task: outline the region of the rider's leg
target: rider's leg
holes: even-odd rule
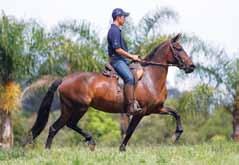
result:
[[[133,114],[138,111],[142,110],[141,108],[137,106],[134,94],[135,87],[134,89],[135,82],[134,77],[128,66],[125,61],[121,60],[117,60],[119,61],[114,62],[113,66],[116,71],[121,77],[124,81],[125,84],[124,89],[125,98],[127,113],[129,114]]]

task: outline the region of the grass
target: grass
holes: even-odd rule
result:
[[[197,145],[162,145],[150,146],[146,145],[142,146],[128,146],[127,151],[122,153],[118,151],[118,147],[110,147],[98,146],[94,152],[90,151],[87,147],[82,145],[71,147],[63,147],[55,146],[50,150],[46,150],[42,147],[29,147],[25,149],[19,148],[15,148],[11,150],[7,151],[0,151],[0,165],[8,164],[6,165],[16,164],[21,165],[26,164],[39,165],[53,165],[57,164],[70,165],[95,165],[93,164],[102,165],[106,165],[111,164],[116,165],[120,165],[131,164],[129,165],[147,164],[151,165],[158,164],[189,165],[195,164],[202,165],[221,165],[219,164],[228,165],[233,165],[238,164],[239,160],[239,144],[231,142],[219,142],[217,143],[208,143]]]

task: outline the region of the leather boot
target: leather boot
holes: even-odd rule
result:
[[[139,105],[137,101],[135,100],[134,93],[134,89],[135,89],[134,85],[129,84],[125,84],[124,89],[125,98],[126,106],[127,114],[132,115],[136,114],[142,110],[142,109]]]

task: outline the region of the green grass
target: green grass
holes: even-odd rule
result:
[[[24,164],[43,165],[54,165],[58,164],[71,165],[87,165],[87,164],[91,165],[95,164],[100,165],[106,165],[110,164],[117,165],[123,165],[127,164],[131,165],[146,164],[152,165],[157,164],[192,165],[193,164],[204,165],[209,165],[213,164],[218,165],[222,164],[225,165],[234,165],[238,164],[239,160],[239,144],[231,142],[220,142],[216,143],[208,143],[197,145],[161,145],[151,146],[147,145],[137,146],[129,145],[126,152],[119,152],[117,147],[110,147],[98,146],[94,152],[90,151],[87,146],[81,145],[73,147],[66,147],[60,148],[59,146],[55,146],[50,150],[46,150],[42,147],[38,147],[34,148],[30,147],[25,149],[19,148],[15,148],[11,150],[7,151],[0,151],[0,164],[16,164],[20,165]]]

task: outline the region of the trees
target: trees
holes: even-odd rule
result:
[[[40,69],[39,75],[46,74],[60,75],[62,76],[74,72],[81,70],[84,71],[99,71],[102,67],[103,60],[104,56],[104,52],[101,46],[100,40],[97,33],[92,29],[91,24],[85,21],[78,21],[72,20],[70,21],[66,21],[58,24],[48,35],[47,39],[49,43],[48,47],[52,48],[50,53],[49,51],[47,58]]]
[[[37,51],[40,55],[40,61],[35,69],[35,74],[30,79],[31,84],[24,90],[24,94],[22,99],[24,108],[33,111],[38,109],[35,107],[39,105],[44,92],[44,90],[56,76],[59,78],[71,73],[79,71],[100,71],[102,67],[104,62],[105,54],[99,39],[98,35],[88,22],[84,21],[69,20],[69,21],[62,22],[55,26],[51,31],[42,33],[43,39],[39,41],[38,45],[41,45]],[[31,106],[34,102],[35,106]]]
[[[174,11],[168,8],[157,8],[151,11],[150,11],[144,15],[141,19],[138,24],[134,24],[131,18],[127,19],[126,23],[123,27],[123,34],[127,42],[129,48],[132,52],[145,56],[155,47],[159,44],[166,39],[166,37],[161,30],[163,25],[168,23],[171,22],[176,22],[178,19],[178,14]]]
[[[11,17],[7,17],[3,12],[0,19],[0,120],[0,146],[3,148],[10,148],[13,144],[13,138],[11,118],[11,114],[14,110],[18,109],[19,104],[19,100],[21,92],[19,82],[27,77],[32,74],[37,60],[37,55],[33,50],[37,46],[35,43],[39,38],[37,34],[41,31],[36,24],[30,24],[26,22],[22,21],[18,21]]]
[[[193,78],[210,85],[211,87],[215,88],[215,95],[214,99],[215,101],[215,105],[224,106],[231,115],[232,115],[233,121],[232,120],[233,130],[232,136],[237,142],[239,139],[239,114],[238,99],[239,91],[238,93],[239,79],[239,60],[238,56],[229,56],[225,50],[221,48],[217,48],[212,46],[207,43],[202,41],[195,36],[189,36],[184,38],[184,41],[188,43],[194,43],[194,45],[191,45],[191,49],[190,54],[193,54],[194,59],[197,63],[197,68],[193,74],[191,78]]]

